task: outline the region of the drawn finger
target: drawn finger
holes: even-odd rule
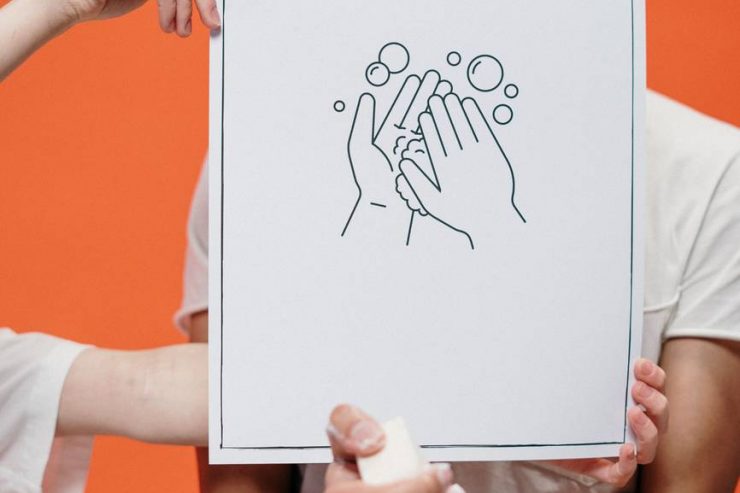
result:
[[[420,114],[427,110],[429,103],[429,99],[433,96],[440,81],[440,74],[434,70],[430,70],[425,75],[409,109],[403,121],[402,126],[410,125],[417,121]]]
[[[455,131],[462,149],[472,145],[478,141],[468,120],[459,98],[456,94],[452,93],[444,98],[445,105],[452,122]]]
[[[392,125],[401,126],[406,115],[420,86],[420,79],[415,75],[410,75],[405,81],[401,90],[392,104],[388,114],[379,129],[378,134],[387,125]]]
[[[473,132],[478,142],[482,141],[487,134],[490,135],[491,131],[480,108],[475,100],[471,98],[465,98],[462,103],[462,105]]]
[[[439,96],[444,97],[453,92],[453,88],[452,84],[446,80],[441,80],[437,86],[435,90],[435,95]]]
[[[431,114],[425,111],[419,118],[419,122],[429,155],[432,164],[436,164],[440,160],[447,155],[445,150],[434,120]]]
[[[349,142],[351,148],[354,145],[360,145],[364,146],[373,142],[374,131],[375,100],[372,94],[364,93],[359,97],[357,108],[350,133]]]
[[[648,464],[654,460],[657,447],[659,434],[656,426],[639,407],[633,407],[628,412],[628,420],[637,440],[637,462],[641,464]]]
[[[433,96],[430,100],[430,106],[433,118],[445,149],[447,156],[456,150],[461,150],[460,143],[454,129],[453,125],[442,98],[438,96]]]
[[[177,0],[176,26],[177,34],[181,37],[188,37],[192,32],[192,0]]]
[[[201,20],[205,26],[212,30],[217,29],[221,27],[221,20],[215,0],[196,0],[196,4]]]
[[[175,20],[176,10],[177,12],[176,0],[158,0],[159,23],[162,30],[167,33],[171,33],[175,31],[176,25]]]
[[[418,201],[427,211],[433,214],[439,210],[440,192],[421,169],[412,160],[404,159],[400,164],[401,171],[406,179]]]

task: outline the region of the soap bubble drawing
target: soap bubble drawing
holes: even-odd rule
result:
[[[515,117],[510,101],[519,96],[519,88],[513,83],[504,83],[504,69],[499,59],[487,54],[479,55],[469,62],[458,51],[446,50],[436,55],[444,57],[446,74],[431,67],[415,67],[396,84],[390,82],[392,76],[406,71],[411,65],[411,54],[402,43],[388,42],[378,51],[378,59],[365,68],[366,81],[379,90],[365,90],[351,108],[338,98],[332,105],[337,114],[349,110],[355,113],[341,151],[346,153],[357,194],[341,233],[342,237],[355,236],[354,230],[367,228],[368,220],[384,213],[407,218],[404,231],[394,231],[395,226],[379,232],[406,244],[429,241],[425,234],[417,235],[418,228],[441,227],[466,240],[469,247],[475,251],[477,238],[492,238],[495,228],[492,221],[478,221],[470,211],[478,211],[496,215],[505,210],[526,224],[527,220],[515,201],[516,181],[514,168],[496,134]],[[492,112],[482,112],[481,107],[495,107]],[[503,97],[492,92],[503,87]],[[505,95],[509,104],[498,104]],[[499,202],[493,209],[492,198]],[[358,211],[373,210],[372,214]]]
[[[390,77],[390,71],[387,66],[380,62],[376,62],[367,67],[366,74],[366,78],[368,82],[374,86],[379,87],[385,85],[389,81]]]
[[[493,116],[494,120],[500,125],[507,125],[512,121],[513,117],[513,110],[508,105],[504,104],[500,104],[494,109]]]
[[[408,66],[410,62],[410,55],[407,49],[402,44],[395,42],[386,44],[380,51],[378,61],[385,66],[391,74],[396,74],[404,71]]]
[[[498,59],[489,55],[481,55],[472,60],[468,67],[468,79],[471,85],[480,92],[490,92],[499,87],[503,79],[504,71],[502,66]]]
[[[447,59],[448,64],[452,66],[457,66],[461,63],[462,59],[460,54],[457,52],[453,51],[448,54]]]

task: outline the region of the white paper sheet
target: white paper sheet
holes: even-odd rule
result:
[[[642,241],[645,56],[644,1],[535,0],[432,0],[314,1],[222,0],[223,30],[211,39],[210,249],[211,459],[214,463],[320,462],[330,460],[323,428],[332,406],[343,401],[358,404],[380,419],[404,415],[430,460],[489,460],[613,456],[629,436],[626,421],[631,362],[638,355],[642,326]]]

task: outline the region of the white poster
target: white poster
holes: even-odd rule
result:
[[[283,0],[222,0],[223,28],[211,41],[210,245],[211,458],[214,463],[322,462],[331,459],[324,430],[329,411],[340,402],[355,403],[382,420],[403,415],[429,460],[497,460],[613,456],[629,437],[626,423],[631,362],[638,356],[641,333],[644,100],[644,2],[637,0]]]

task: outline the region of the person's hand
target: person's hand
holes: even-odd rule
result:
[[[63,0],[65,8],[74,22],[81,22],[98,19],[105,19],[119,16],[129,13],[144,4],[146,0]],[[186,37],[192,33],[192,24],[193,0],[158,0],[158,5],[160,26],[165,32],[170,33],[176,32],[179,36]],[[218,29],[222,24],[215,0],[195,0],[196,8],[204,25],[210,29]]]
[[[385,437],[381,426],[374,420],[358,408],[348,405],[340,405],[333,410],[327,430],[335,460],[329,467],[326,474],[326,493],[465,493],[458,485],[453,486],[453,474],[449,464],[438,464],[430,467],[427,471],[415,478],[381,486],[367,485],[361,480],[356,463],[356,458],[371,456],[381,451],[385,444]]]
[[[475,100],[468,98],[461,102],[456,94],[452,93],[443,98],[435,95],[429,101],[431,112],[422,112],[419,121],[428,153],[427,159],[431,161],[437,183],[432,180],[419,163],[409,158],[402,159],[400,166],[403,175],[423,209],[445,226],[468,236],[472,248],[484,238],[489,239],[495,236],[496,223],[503,217],[511,214],[522,216],[514,203],[515,182],[510,164]]]
[[[190,35],[192,31],[193,0],[158,0],[160,26],[165,32],[170,33],[176,32],[180,37],[186,37]],[[216,2],[216,0],[194,0],[195,5],[202,22],[208,29],[213,30],[221,28],[221,19]]]
[[[669,412],[667,399],[663,393],[666,375],[662,369],[647,359],[641,359],[636,362],[634,370],[636,381],[631,390],[632,397],[638,405],[628,410],[628,420],[637,440],[637,445],[630,443],[624,444],[620,449],[618,461],[606,459],[589,459],[550,461],[550,463],[569,470],[592,477],[600,481],[620,487],[626,485],[635,473],[639,464],[649,464],[654,460],[659,441],[659,437],[667,431]]]

